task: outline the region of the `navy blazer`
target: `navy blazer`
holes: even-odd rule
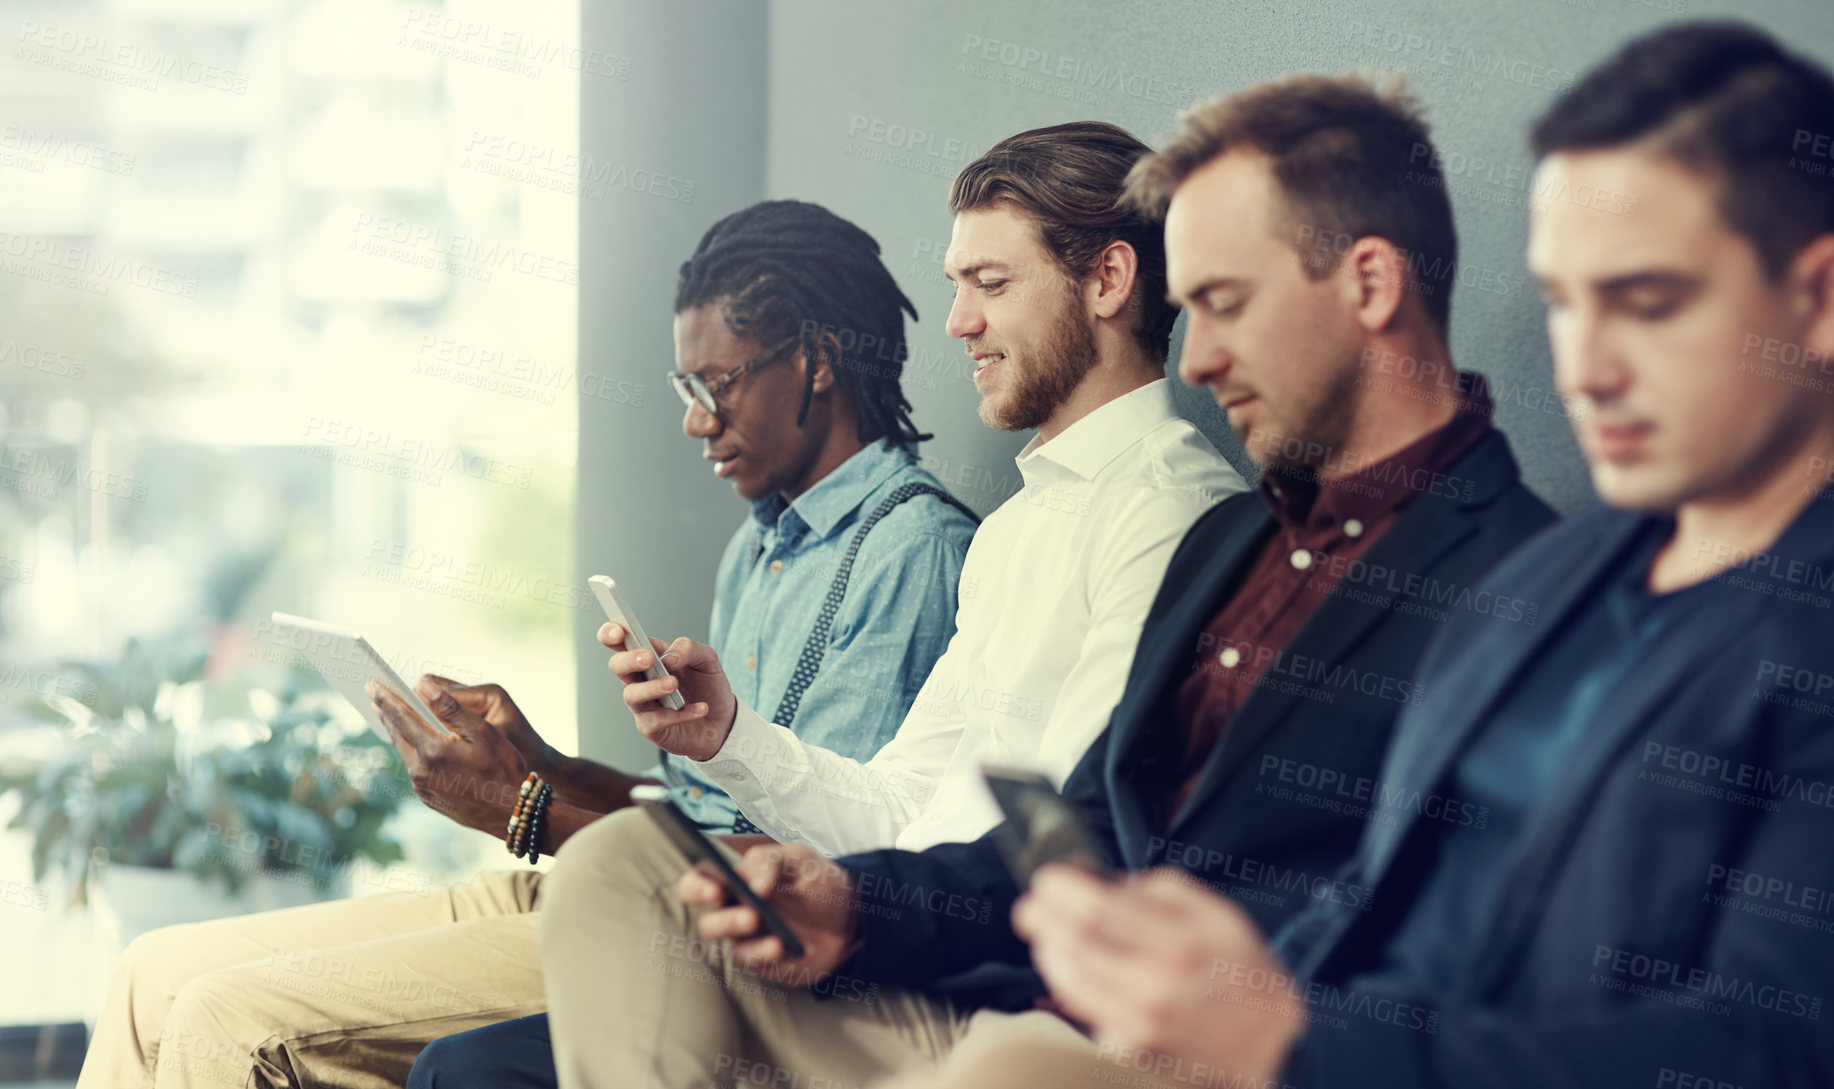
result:
[[[1333,881],[1361,835],[1364,812],[1380,788],[1375,779],[1400,710],[1420,694],[1412,682],[1424,647],[1449,613],[1472,613],[1494,624],[1518,625],[1497,614],[1511,607],[1477,594],[1480,578],[1523,539],[1552,522],[1555,514],[1523,485],[1506,438],[1492,430],[1446,474],[1435,476],[1359,563],[1344,571],[1336,593],[1308,619],[1233,718],[1183,810],[1163,835],[1150,816],[1159,791],[1176,788],[1184,736],[1172,721],[1175,694],[1198,660],[1216,660],[1202,633],[1239,584],[1278,523],[1258,492],[1231,497],[1201,517],[1181,541],[1146,620],[1127,683],[1111,720],[1064,786],[1113,860],[1134,871],[1164,862],[1181,866],[1219,890],[1233,894],[1269,933],[1316,897],[1366,905],[1361,890]],[[1010,929],[1010,907],[1019,894],[993,843],[998,830],[972,843],[939,845],[923,852],[876,851],[843,858],[859,892],[861,949],[843,970],[866,980],[903,985],[950,997],[961,1005],[1023,1009],[1044,992],[1024,944]]]
[[[1315,903],[1275,943],[1318,1001],[1350,1012],[1331,1027],[1311,1026],[1285,1079],[1303,1084],[1430,1087],[1823,1086],[1834,1080],[1834,829],[1834,501],[1814,500],[1770,550],[1726,574],[1730,599],[1665,636],[1588,725],[1547,796],[1496,863],[1505,870],[1478,947],[1459,951],[1462,970],[1450,993],[1413,996],[1432,1031],[1390,1025],[1350,998],[1358,970],[1372,965],[1406,893],[1383,894],[1430,857],[1419,817],[1371,826],[1344,878],[1373,888],[1382,910],[1364,914]],[[1535,627],[1478,625],[1463,617],[1446,626],[1421,669],[1427,697],[1402,716],[1385,777],[1429,795],[1444,785],[1457,757],[1519,674],[1560,635],[1566,618],[1665,523],[1601,507],[1573,518],[1515,553],[1488,582],[1498,592],[1546,603]]]

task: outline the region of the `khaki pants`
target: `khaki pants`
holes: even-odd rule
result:
[[[544,1003],[537,944],[538,872],[488,872],[463,885],[333,902],[156,930],[132,941],[117,966],[78,1081],[78,1089],[219,1086],[330,1086],[370,1089],[402,1085],[420,1049],[438,1037],[542,1011]]]
[[[646,1089],[757,1085],[850,1089],[909,1066],[940,1059],[966,1039],[974,1050],[1008,1039],[1066,1042],[1084,1039],[1052,1014],[981,1011],[971,1016],[910,991],[841,976],[823,981],[812,991],[775,987],[731,962],[721,947],[700,941],[690,912],[671,891],[686,863],[644,812],[633,809],[610,814],[568,839],[542,892],[541,947],[555,1057],[562,1089],[642,1086]]]

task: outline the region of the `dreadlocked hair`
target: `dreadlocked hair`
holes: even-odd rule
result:
[[[862,441],[884,438],[904,450],[934,436],[917,431],[899,381],[908,352],[903,314],[918,315],[880,259],[880,247],[869,234],[819,205],[796,200],[764,201],[717,221],[701,239],[693,255],[680,268],[674,309],[677,313],[711,303],[722,303],[725,321],[734,334],[767,345],[796,337],[810,366],[795,424],[801,428],[810,406],[817,358],[827,358],[837,382],[854,406]]]

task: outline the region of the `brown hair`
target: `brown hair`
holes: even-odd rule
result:
[[[1424,308],[1443,334],[1447,330],[1457,261],[1457,237],[1437,153],[1418,105],[1399,82],[1381,89],[1365,76],[1295,75],[1194,105],[1180,113],[1180,127],[1168,147],[1139,161],[1127,180],[1127,198],[1142,209],[1162,216],[1175,191],[1192,173],[1230,151],[1247,149],[1270,158],[1307,275],[1316,280],[1333,271],[1346,247],[1335,243],[1373,235],[1401,249],[1408,265],[1408,283],[1419,291]]]
[[[1772,37],[1753,27],[1735,22],[1699,22],[1673,26],[1636,39],[1588,75],[1572,93],[1550,108],[1532,129],[1531,144],[1538,160],[1552,154],[1641,145],[1717,182],[1720,211],[1727,223],[1753,246],[1773,282],[1812,240],[1834,231],[1834,188],[1826,174],[1813,172],[1815,150],[1825,154],[1834,130],[1834,77],[1814,62],[1784,50]]]
[[[1121,127],[1101,122],[1075,122],[1027,131],[1002,140],[955,177],[950,194],[950,209],[957,214],[1006,202],[1028,213],[1037,222],[1042,240],[1065,273],[1078,282],[1092,273],[1102,252],[1117,239],[1131,245],[1137,256],[1136,282],[1127,306],[1141,311],[1135,338],[1154,360],[1164,361],[1178,309],[1167,301],[1162,217],[1125,201],[1122,188],[1135,164],[1151,149]]]

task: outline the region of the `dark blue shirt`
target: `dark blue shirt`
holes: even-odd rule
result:
[[[1711,581],[1663,594],[1651,594],[1644,586],[1654,554],[1673,532],[1673,521],[1655,519],[1636,556],[1570,620],[1570,627],[1548,643],[1547,652],[1499,703],[1487,726],[1474,734],[1443,782],[1446,794],[1433,811],[1457,815],[1459,819],[1422,824],[1417,834],[1434,837],[1409,879],[1414,890],[1370,973],[1354,981],[1357,988],[1412,995],[1456,993],[1456,979],[1492,910],[1501,877],[1510,871],[1541,801],[1548,796],[1565,758],[1629,670],[1646,661],[1651,642],[1669,626],[1683,621],[1723,589]]]

